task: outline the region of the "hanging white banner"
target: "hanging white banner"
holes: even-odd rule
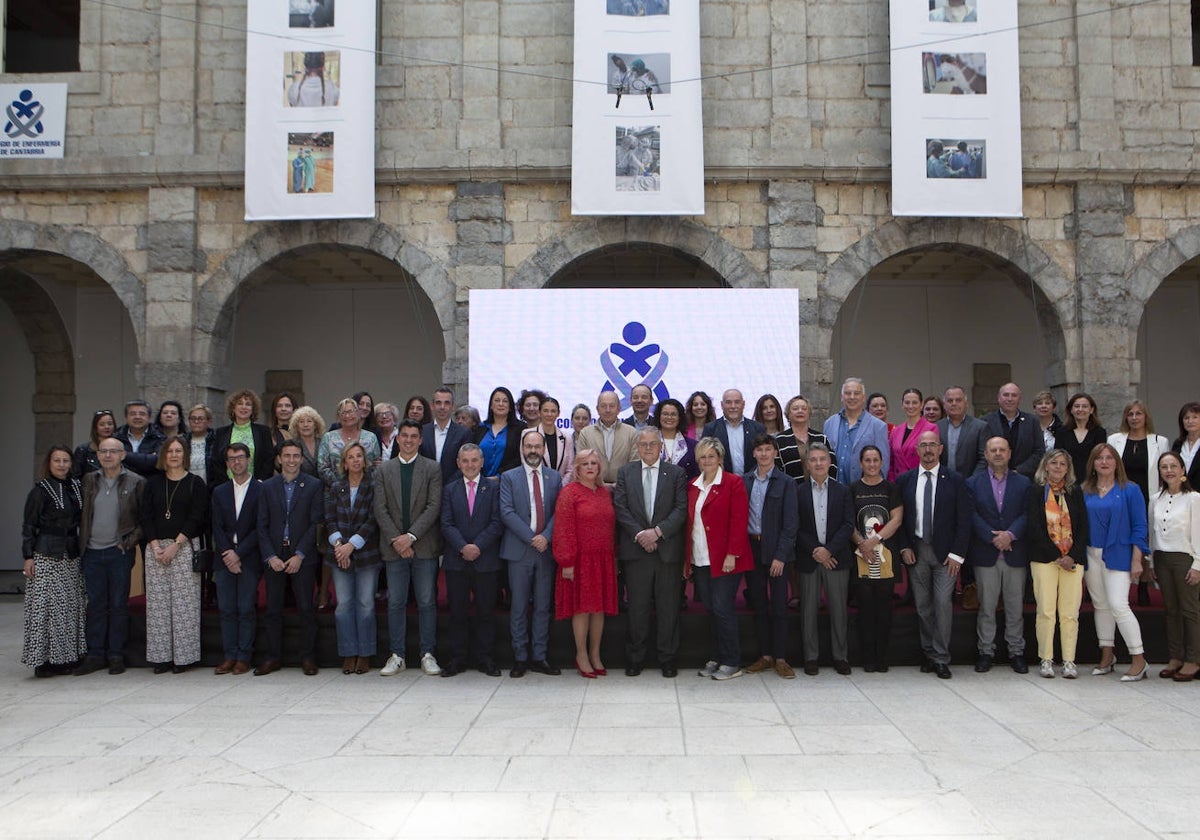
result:
[[[703,158],[699,38],[699,0],[576,0],[573,105],[572,212],[577,215],[704,215]]]
[[[1019,54],[1016,0],[894,0],[891,5],[892,179],[892,213],[897,216],[1021,217],[1022,189]]]
[[[247,5],[247,57],[245,141],[245,220],[356,218],[375,217],[375,0],[255,0]]]

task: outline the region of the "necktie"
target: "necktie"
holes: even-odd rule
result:
[[[933,526],[933,476],[931,471],[927,470],[924,472],[925,480],[923,495],[922,526],[922,539],[927,542],[931,542]]]
[[[541,533],[545,528],[544,505],[540,483],[539,470],[533,470],[532,475],[534,502],[534,507],[536,516],[535,523],[535,535]]]
[[[475,502],[476,484],[477,483],[473,480],[467,482],[467,498],[469,515],[473,515],[474,506]]]
[[[647,520],[649,522],[653,514],[654,501],[653,494],[653,467],[643,466],[643,483],[644,503]]]

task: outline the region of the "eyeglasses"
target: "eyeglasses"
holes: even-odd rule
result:
[[[116,448],[102,448],[97,450],[99,455],[118,455],[124,452],[123,447],[118,449]]]

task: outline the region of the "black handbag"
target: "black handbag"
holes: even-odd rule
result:
[[[208,573],[213,570],[214,552],[212,548],[203,548],[201,549],[194,549],[192,553],[192,572],[200,574]]]

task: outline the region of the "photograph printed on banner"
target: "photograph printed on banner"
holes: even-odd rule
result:
[[[922,56],[923,82],[923,90],[925,94],[985,95],[987,91],[986,53],[963,53],[955,54],[924,52]]]
[[[607,14],[633,17],[669,15],[670,0],[607,0]]]
[[[622,53],[608,53],[607,65],[608,91],[615,94],[620,91],[628,95],[643,95],[648,92],[655,96],[670,93],[670,69],[671,59],[669,53],[636,54]]]
[[[335,0],[289,0],[289,28],[324,28],[334,26],[334,8]]]
[[[291,107],[336,107],[340,102],[340,51],[320,52],[284,52],[284,68],[283,91],[285,104]]]
[[[334,132],[307,132],[303,133],[287,133],[287,181],[289,193],[332,193],[334,186]]]
[[[929,0],[929,22],[958,23],[973,23],[977,22],[976,4],[977,0]]]
[[[615,127],[615,191],[656,192],[661,189],[660,126],[649,126]]]
[[[926,177],[932,179],[950,179],[954,178],[973,179],[982,179],[987,177],[986,168],[986,142],[981,139],[942,139],[927,139]]]

